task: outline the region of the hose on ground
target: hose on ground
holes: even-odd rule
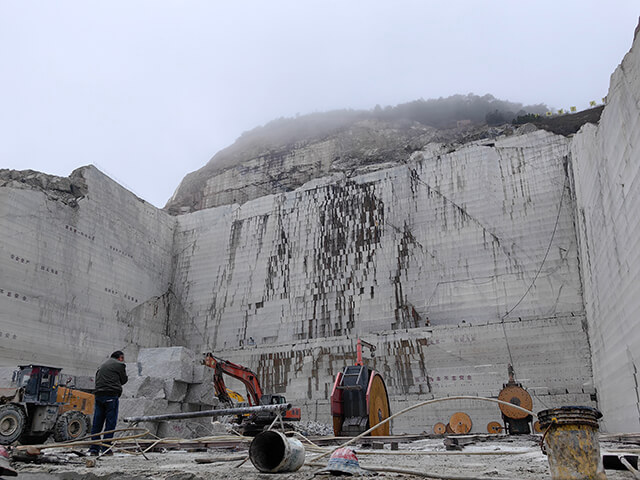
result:
[[[453,397],[445,397],[424,401],[408,407],[401,411],[388,417],[369,429],[346,442],[336,447],[331,449],[317,457],[310,460],[312,461],[316,461],[329,455],[338,448],[342,448],[351,444],[375,430],[384,424],[389,422],[393,419],[415,409],[428,405],[445,401],[462,400],[478,400],[501,404],[523,411],[533,416],[538,417],[535,413],[529,410],[514,404],[500,400],[486,397],[476,396],[455,396]]]

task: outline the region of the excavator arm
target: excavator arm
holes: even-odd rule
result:
[[[227,391],[223,375],[228,375],[242,382],[245,386],[247,390],[249,405],[254,406],[260,405],[260,400],[263,395],[263,393],[255,373],[245,367],[214,356],[212,353],[207,353],[202,363],[214,370],[214,387],[216,391],[216,395],[221,401],[230,405],[232,403]]]

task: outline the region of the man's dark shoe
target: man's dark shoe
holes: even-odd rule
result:
[[[89,450],[87,454],[90,456],[98,456],[98,452],[94,450]]]

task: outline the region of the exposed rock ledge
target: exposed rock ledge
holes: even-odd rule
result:
[[[32,170],[20,170],[0,169],[0,187],[7,187],[42,191],[50,200],[59,201],[73,207],[77,207],[77,200],[87,195],[88,189],[83,173],[85,167],[81,167],[73,171],[69,177],[60,177],[39,172]]]

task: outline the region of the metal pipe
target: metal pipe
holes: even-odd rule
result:
[[[210,410],[195,412],[190,412],[133,417],[127,417],[122,420],[125,422],[133,423],[136,422],[159,421],[206,417],[212,417],[228,415],[235,415],[248,413],[267,412],[283,412],[291,408],[292,404],[278,404],[276,405],[264,405],[249,407],[243,407],[226,409]]]

